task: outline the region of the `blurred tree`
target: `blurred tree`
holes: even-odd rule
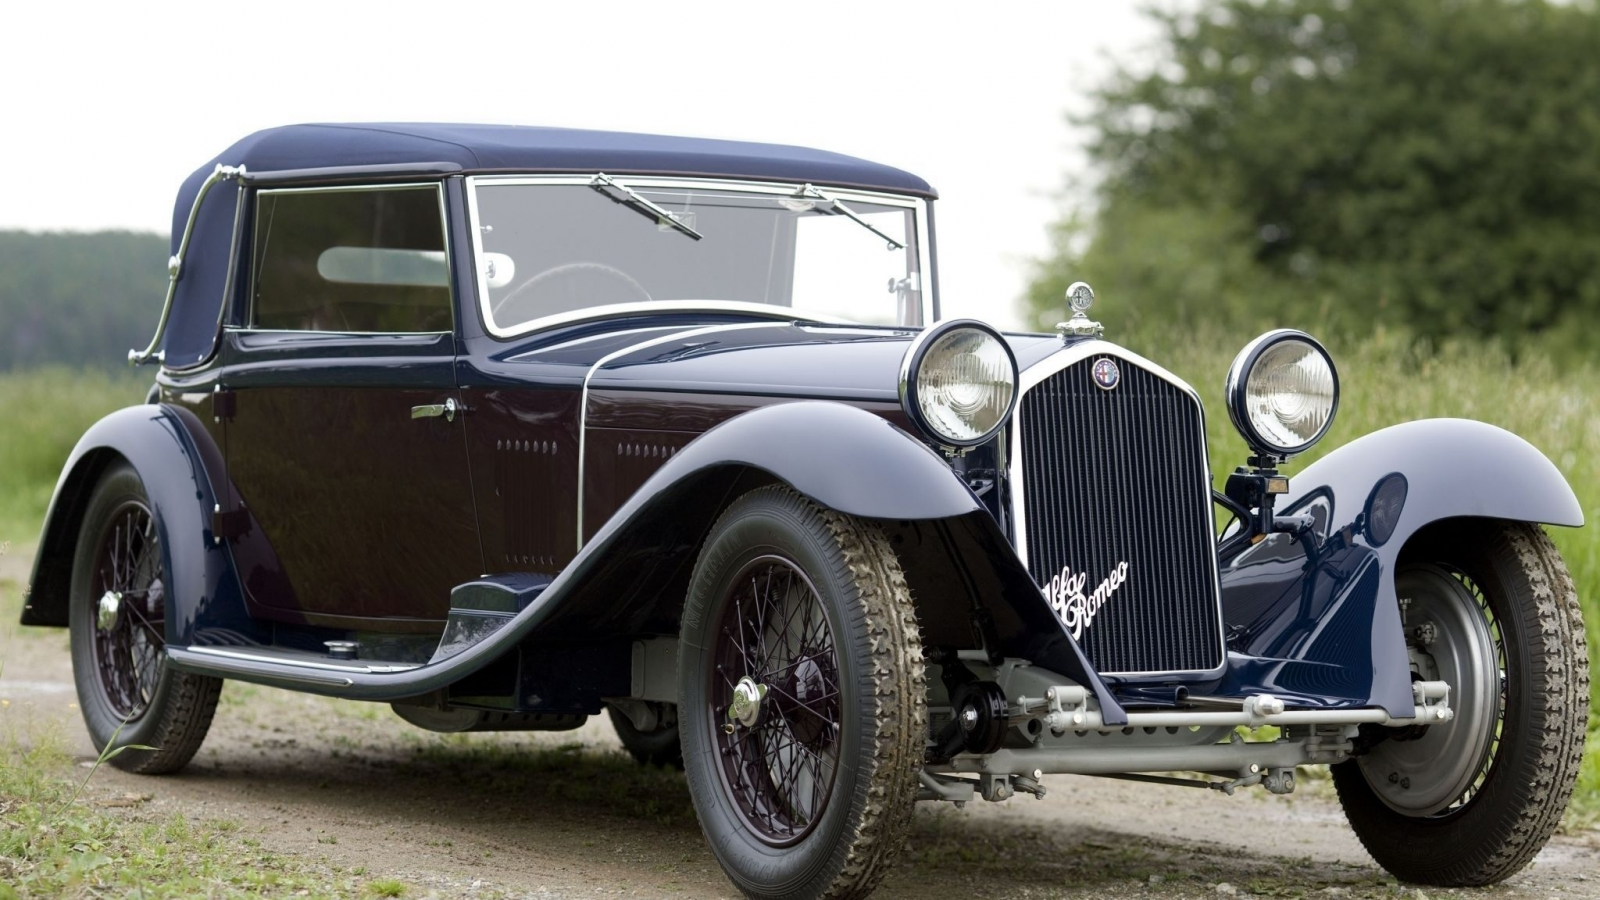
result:
[[[154,330],[165,294],[168,241],[165,236],[131,232],[63,233],[0,232],[0,371],[49,363],[76,366],[125,367],[127,349],[145,346]]]
[[[1039,324],[1047,326],[1063,315],[1062,291],[1070,280],[1088,279],[1106,299],[1104,319],[1139,329],[1213,319],[1240,325],[1310,317],[1328,326],[1393,322],[1428,338],[1490,333],[1505,336],[1562,329],[1593,336],[1600,327],[1600,21],[1592,4],[1557,5],[1531,0],[1205,0],[1189,11],[1151,10],[1161,28],[1162,57],[1147,70],[1121,69],[1096,93],[1093,111],[1077,123],[1090,129],[1089,153],[1101,177],[1093,219],[1071,216],[1056,226],[1056,252],[1039,263],[1027,299]]]

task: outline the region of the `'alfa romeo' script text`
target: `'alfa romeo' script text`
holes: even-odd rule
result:
[[[1070,566],[1066,566],[1042,588],[1054,610],[1075,640],[1081,639],[1084,631],[1090,626],[1099,611],[1117,589],[1125,583],[1129,570],[1129,562],[1122,561],[1089,593],[1085,592],[1087,573],[1073,573]]]

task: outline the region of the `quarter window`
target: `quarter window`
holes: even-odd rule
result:
[[[257,196],[250,326],[257,329],[338,332],[438,332],[451,330],[451,300],[439,189],[432,185],[375,189],[263,190]]]

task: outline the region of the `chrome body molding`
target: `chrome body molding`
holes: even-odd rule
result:
[[[1101,355],[1120,358],[1177,387],[1191,399],[1199,413],[1202,429],[1198,436],[1199,458],[1195,460],[1205,483],[1210,484],[1209,460],[1205,431],[1205,409],[1197,392],[1185,381],[1156,363],[1109,341],[1092,339],[1068,343],[1065,347],[1021,372],[1011,423],[1002,452],[1009,450],[1006,462],[1011,494],[1010,510],[1014,532],[1014,549],[1024,568],[1029,568],[1027,533],[1026,501],[1021,406],[1026,393],[1060,372]],[[1221,606],[1220,572],[1216,554],[1211,553],[1210,558],[1210,578],[1214,592],[1219,642],[1219,665],[1209,670],[1189,671],[1158,670],[1098,673],[1109,678],[1141,678],[1155,676],[1178,681],[1202,681],[1217,678],[1227,669],[1226,627]],[[1215,512],[1208,496],[1206,506],[1211,532],[1215,532]]]
[[[381,662],[364,662],[359,660],[313,659],[303,654],[287,653],[275,653],[264,649],[244,650],[229,648],[201,646],[191,646],[183,649],[185,653],[217,657],[241,661],[293,666],[306,669],[342,673],[373,674],[391,674],[419,668],[420,664]]]

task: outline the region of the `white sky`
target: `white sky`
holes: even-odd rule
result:
[[[1083,169],[1064,116],[1108,70],[1107,51],[1126,60],[1154,35],[1131,2],[809,2],[794,4],[710,2],[434,3],[281,2],[263,5],[80,2],[9,3],[1,13],[0,170],[9,176],[0,203],[0,228],[47,230],[141,229],[167,232],[175,189],[187,174],[243,135],[263,127],[302,121],[466,121],[583,127],[801,144],[856,155],[916,172],[938,188],[937,235],[944,314],[977,316],[1007,327],[1022,323],[1016,302],[1026,284],[1026,259],[1043,253],[1063,174]]]

